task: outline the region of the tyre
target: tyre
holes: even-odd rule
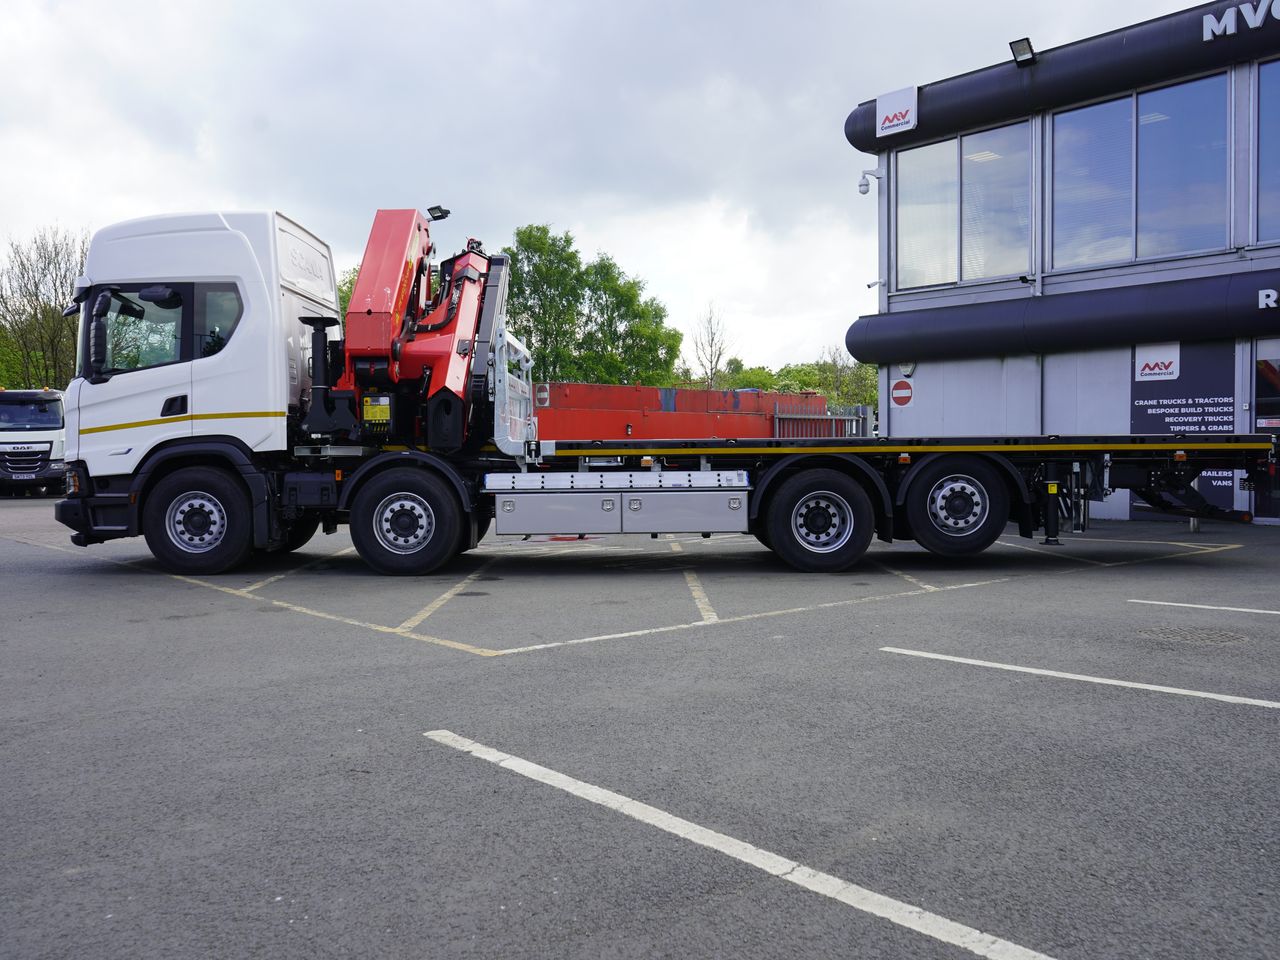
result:
[[[1004,530],[1009,518],[1010,504],[1007,484],[996,466],[979,458],[961,457],[945,457],[926,466],[911,484],[906,497],[906,512],[914,540],[929,551],[941,556],[952,557],[976,554],[990,546]]]
[[[785,562],[796,569],[812,572],[834,572],[846,569],[863,556],[874,532],[874,511],[863,487],[845,474],[829,469],[815,469],[800,473],[784,481],[768,503],[765,531],[771,549]]]
[[[319,516],[303,516],[292,523],[289,527],[283,543],[275,552],[286,553],[295,551],[306,545],[312,538],[318,529],[320,524]]]
[[[178,470],[160,480],[148,494],[142,508],[143,533],[150,550],[167,570],[187,574],[215,574],[231,569],[244,561],[252,550],[252,516],[249,496],[236,478],[220,468],[193,467]]]
[[[463,531],[462,508],[453,492],[440,477],[418,469],[396,468],[374,477],[357,493],[351,509],[350,534],[358,553],[371,567],[381,573],[393,575],[429,574],[457,554]]]

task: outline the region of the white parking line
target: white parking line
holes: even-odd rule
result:
[[[1197,604],[1135,599],[1130,599],[1126,602],[1138,604],[1166,606],[1196,609],[1280,616],[1280,610],[1273,610]]]
[[[879,561],[872,561],[872,565],[877,567],[892,575],[896,576],[902,579],[906,582],[927,592],[936,592],[943,588],[927,584],[915,577],[897,569],[891,567]]]
[[[1007,664],[892,647],[881,647],[880,651],[910,656],[945,661],[994,669],[1114,686],[1214,700],[1228,703],[1280,709],[1280,702],[1127,681]]]
[[[895,593],[825,602],[809,606],[789,608],[721,618],[713,622],[700,621],[593,636],[565,641],[556,641],[497,651],[497,655],[512,655],[608,640],[623,639],[681,631],[710,626],[716,626],[811,612],[821,610],[908,597],[923,596],[1008,582],[1009,578],[999,578],[926,590],[922,588]]]
[[[486,746],[444,729],[423,733],[429,739],[659,829],[667,833],[718,852],[781,879],[897,925],[993,960],[1052,960],[1046,955],[1029,949],[806,866],[733,837],[709,829],[642,802]]]

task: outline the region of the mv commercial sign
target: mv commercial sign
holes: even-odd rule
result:
[[[916,129],[918,120],[918,90],[915,86],[878,96],[875,103],[877,122],[877,138]]]
[[[1256,0],[1256,2],[1244,2],[1223,11],[1221,15],[1207,14],[1203,15],[1203,42],[1210,42],[1223,37],[1233,36],[1245,29],[1253,31],[1264,26],[1269,16],[1275,21],[1280,22],[1280,0]]]

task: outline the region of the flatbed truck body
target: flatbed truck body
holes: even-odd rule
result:
[[[185,573],[215,573],[241,563],[252,551],[296,550],[316,532],[348,524],[358,553],[375,569],[390,574],[429,573],[476,545],[492,525],[498,535],[752,533],[789,565],[807,571],[841,571],[860,560],[872,539],[912,539],[941,556],[960,557],[985,550],[1013,521],[1021,534],[1055,540],[1063,522],[1080,531],[1088,525],[1089,504],[1118,489],[1131,489],[1154,510],[1244,522],[1248,514],[1212,508],[1193,483],[1204,470],[1239,470],[1250,484],[1274,483],[1276,444],[1270,435],[1070,437],[876,438],[850,436],[843,428],[822,436],[733,436],[727,412],[709,407],[684,420],[675,396],[637,402],[634,419],[618,408],[621,387],[603,387],[596,408],[580,389],[578,417],[560,418],[542,434],[530,353],[506,326],[507,259],[474,242],[432,270],[429,224],[446,212],[379,211],[341,331],[328,247],[279,214],[193,215],[132,221],[95,234],[76,297],[81,309],[82,370],[67,392],[67,496],[55,509],[80,546],[141,534],[166,568]],[[803,416],[827,426],[816,407]]]

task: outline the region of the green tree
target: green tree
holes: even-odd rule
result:
[[[877,368],[873,365],[858,363],[834,345],[826,349],[817,361],[801,364],[791,364],[781,367],[777,373],[778,388],[787,392],[812,391],[823,394],[830,404],[837,406],[865,405],[874,407],[877,403]]]
[[[578,315],[582,304],[584,283],[582,262],[569,232],[554,236],[548,225],[530,225],[515,230],[514,245],[503,250],[512,259],[507,311],[511,329],[528,347],[534,358],[533,376],[537,380],[553,381],[570,379],[575,368],[575,354],[578,341]]]
[[[21,361],[18,349],[4,327],[0,326],[0,387],[14,387],[24,383],[21,371]]]
[[[547,225],[529,225],[516,230],[513,246],[504,249],[512,264],[507,312],[512,331],[526,343],[534,357],[534,376],[536,380],[665,385],[672,383],[681,343],[681,333],[666,325],[667,310],[656,298],[644,296],[644,281],[628,276],[607,253],[585,265],[568,232],[555,236]]]
[[[778,386],[777,376],[765,366],[741,367],[741,361],[736,358],[732,358],[726,367],[722,380],[722,385],[727,389],[752,389],[766,391],[776,390]],[[740,367],[735,371],[731,368],[735,359]]]
[[[0,342],[0,363],[5,365],[7,386],[63,388],[74,378],[79,314],[64,318],[63,313],[72,296],[75,278],[82,275],[89,237],[54,227],[38,230],[27,242],[10,239],[4,262],[0,267],[0,327],[5,335]]]
[[[357,265],[341,273],[337,285],[339,300],[339,316],[345,319],[355,283],[361,266]]]

